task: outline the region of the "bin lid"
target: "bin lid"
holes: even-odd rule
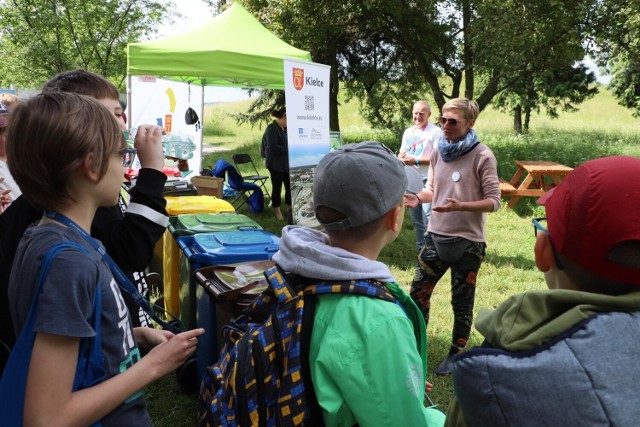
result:
[[[193,214],[181,214],[177,216],[173,222],[173,226],[176,232],[172,231],[173,235],[177,232],[184,234],[193,234],[207,232],[236,231],[246,229],[262,230],[262,227],[252,219],[242,214],[230,213],[197,213]]]
[[[270,260],[263,260],[238,263],[229,265],[222,265],[210,266],[194,271],[195,277],[199,285],[203,287],[209,296],[218,302],[234,301],[239,302],[250,302],[268,287],[268,283],[264,275],[264,271],[274,265],[274,262]]]
[[[204,212],[215,213],[226,212],[235,213],[235,210],[230,203],[222,199],[217,198],[213,196],[197,195],[191,196],[169,196],[165,197],[167,204],[166,209],[169,215],[175,215],[191,213],[199,213]]]
[[[231,262],[240,262],[244,259],[235,259],[244,255],[274,253],[278,250],[280,240],[275,234],[262,230],[243,230],[241,231],[233,231],[195,234],[193,237],[194,241],[193,247],[197,253],[213,255],[220,257],[225,257],[234,258]]]

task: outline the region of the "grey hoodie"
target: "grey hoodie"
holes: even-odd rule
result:
[[[286,271],[305,277],[324,280],[356,280],[373,279],[383,282],[395,282],[395,279],[386,265],[380,262],[372,260],[337,247],[330,246],[328,236],[321,232],[310,228],[295,226],[285,226],[282,231],[282,238],[280,242],[279,250],[272,259]]]

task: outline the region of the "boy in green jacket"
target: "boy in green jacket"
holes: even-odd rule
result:
[[[408,182],[404,166],[386,147],[377,142],[369,141],[342,147],[324,157],[317,166],[314,174],[313,197],[316,217],[326,232],[290,225],[283,229],[280,250],[272,259],[285,271],[308,278],[337,281],[374,279],[385,284],[403,306],[374,298],[345,294],[318,295],[311,339],[309,361],[313,386],[327,426],[442,426],[445,416],[437,409],[424,407],[426,376],[426,335],[423,317],[409,296],[399,287],[387,266],[376,260],[381,250],[395,239],[401,230],[404,217],[403,199]]]

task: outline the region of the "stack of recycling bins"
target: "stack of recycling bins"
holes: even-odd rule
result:
[[[220,329],[240,312],[232,308],[249,305],[265,284],[259,283],[263,272],[269,265],[271,259],[279,248],[279,237],[262,229],[260,225],[245,215],[233,213],[195,213],[177,215],[170,220],[169,230],[175,239],[180,250],[179,259],[179,307],[180,319],[186,329],[203,327],[206,333],[198,338],[196,377],[198,381],[202,376],[206,367],[218,360]],[[224,287],[231,282],[222,280],[222,293],[212,292],[209,279],[215,279],[218,272],[225,278],[224,272],[239,276],[243,270],[247,275],[232,284],[232,293]]]
[[[173,317],[180,318],[180,301],[179,296],[180,276],[179,259],[180,253],[176,238],[188,233],[180,232],[177,237],[173,233],[176,229],[175,224],[179,215],[202,213],[230,213],[235,214],[235,210],[229,202],[212,196],[199,196],[166,196],[167,203],[166,210],[170,216],[168,228],[156,245],[153,258],[149,270],[155,273],[161,273],[163,286],[162,298],[164,302],[164,309]]]

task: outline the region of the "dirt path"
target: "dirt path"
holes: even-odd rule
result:
[[[224,152],[229,151],[227,148],[221,147],[216,146],[204,143],[203,144],[202,151],[202,155],[204,155],[219,152]]]

